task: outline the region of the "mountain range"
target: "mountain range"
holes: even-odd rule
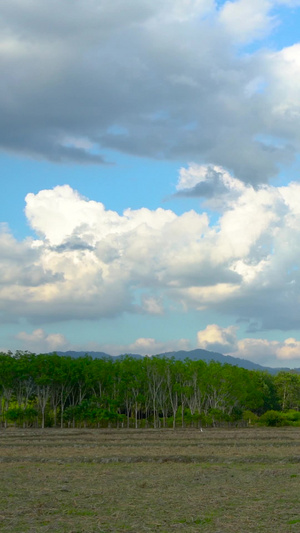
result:
[[[272,374],[276,374],[280,371],[290,371],[291,369],[286,367],[276,368],[259,365],[248,360],[221,354],[222,353],[208,351],[203,349],[196,349],[189,351],[182,351],[184,350],[167,352],[159,354],[150,354],[153,355],[157,355],[168,358],[174,357],[177,360],[183,360],[187,358],[193,360],[203,360],[207,362],[214,360],[223,364],[229,364],[251,370],[267,371]],[[64,352],[60,351],[56,354],[63,356],[69,356],[76,358],[88,355],[94,358],[107,358],[111,357],[115,359],[124,357],[126,355],[137,359],[145,357],[139,354],[121,354],[117,356],[112,356],[104,352],[86,351],[66,351]],[[300,368],[294,370],[300,373]]]

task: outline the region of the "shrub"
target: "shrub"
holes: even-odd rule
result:
[[[300,411],[290,410],[284,413],[284,417],[289,421],[293,423],[293,425],[300,425]]]
[[[265,413],[260,417],[259,422],[260,424],[271,427],[278,427],[286,425],[289,425],[287,420],[285,418],[283,413],[278,411],[270,410]]]

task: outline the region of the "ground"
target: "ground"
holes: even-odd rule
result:
[[[198,430],[109,430],[67,429],[25,430],[8,428],[0,430],[0,531],[7,533],[45,532],[60,533],[118,533],[169,532],[238,533],[262,532],[277,533],[300,532],[300,428],[205,429],[202,433]]]

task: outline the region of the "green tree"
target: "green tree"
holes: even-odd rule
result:
[[[280,403],[282,410],[293,409],[298,410],[300,407],[300,375],[296,373],[291,372],[281,371],[275,376],[274,381],[277,392],[279,397]]]
[[[16,361],[11,352],[7,353],[0,353],[0,389],[1,397],[0,406],[2,421],[5,427],[7,426],[7,422],[6,413],[9,408],[10,402],[14,394],[14,389],[16,373]]]

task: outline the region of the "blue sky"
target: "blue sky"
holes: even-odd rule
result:
[[[0,99],[1,222],[0,247],[0,349],[43,351],[76,349],[81,350],[101,350],[113,354],[129,352],[147,354],[199,347],[246,358],[270,366],[300,367],[300,294],[299,290],[300,166],[300,0],[241,0],[221,3],[210,0],[114,0],[78,0],[70,1],[0,0],[1,13],[0,56],[2,77]]]

